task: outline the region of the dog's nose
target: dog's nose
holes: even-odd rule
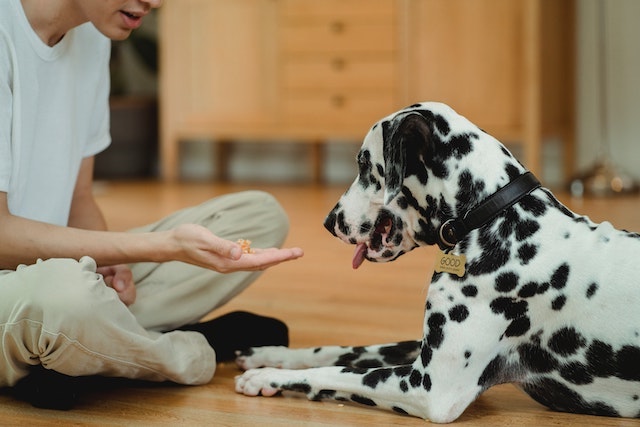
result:
[[[325,219],[324,223],[324,227],[332,234],[336,237],[335,225],[336,227],[336,219],[337,217],[335,209],[329,213]]]

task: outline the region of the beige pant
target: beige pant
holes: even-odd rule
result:
[[[138,263],[131,266],[137,288],[137,302],[129,308],[120,302],[114,290],[105,285],[92,258],[85,257],[80,260],[50,259],[9,271],[0,271],[0,386],[11,386],[28,373],[29,366],[39,364],[70,376],[99,375],[191,384],[209,383],[215,371],[215,353],[200,333],[179,331],[160,333],[197,321],[241,292],[258,276],[257,271],[223,274],[178,262],[157,263]],[[273,247],[282,245],[288,230],[288,219],[280,206],[268,193],[249,191],[215,198],[199,206],[180,211],[154,224],[131,231],[167,230],[181,223],[200,223],[219,236],[232,240],[248,238],[254,247]]]

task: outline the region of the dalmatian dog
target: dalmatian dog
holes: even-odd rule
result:
[[[397,112],[377,122],[367,134],[357,157],[359,175],[326,218],[325,228],[345,242],[356,246],[352,266],[357,269],[363,262],[390,262],[419,246],[440,246],[426,300],[423,337],[416,341],[356,347],[331,346],[309,349],[274,347],[254,348],[239,354],[236,362],[245,372],[236,378],[236,392],[269,397],[282,391],[302,392],[311,400],[329,399],[381,408],[442,423],[455,421],[481,393],[496,384],[513,383],[534,399],[553,410],[607,416],[640,417],[640,301],[639,234],[616,230],[608,221],[598,224],[567,209],[496,140],[447,106],[439,103],[420,103]]]

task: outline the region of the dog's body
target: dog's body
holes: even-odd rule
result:
[[[443,223],[463,216],[526,172],[521,164],[497,141],[443,104],[425,103],[409,107],[378,122],[368,133],[358,156],[359,176],[329,215],[324,226],[347,243],[355,244],[354,269],[365,259],[379,262],[392,260],[418,246],[440,244],[449,254],[466,256],[466,271],[433,273],[426,304],[423,338],[419,341],[367,347],[323,347],[314,349],[256,348],[238,357],[237,363],[247,371],[235,380],[238,393],[271,395],[283,389],[303,392],[311,399],[335,399],[384,408],[440,422],[453,421],[484,391],[497,383],[514,382],[537,401],[559,411],[626,417],[640,417],[640,269],[636,264],[640,248],[640,235],[614,229],[609,223],[596,224],[567,210],[549,191],[534,185],[523,190],[514,204],[499,208],[488,222],[452,239],[440,236]],[[444,257],[442,263],[461,259]]]

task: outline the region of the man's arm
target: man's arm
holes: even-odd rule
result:
[[[183,224],[171,230],[147,233],[138,233],[95,231],[87,228],[105,228],[103,218],[90,192],[91,188],[92,160],[88,158],[81,169],[74,195],[70,217],[70,227],[62,227],[15,216],[9,212],[6,192],[0,192],[0,269],[14,269],[20,264],[33,264],[37,259],[60,258],[78,259],[86,255],[93,257],[99,266],[111,266],[136,262],[155,262],[180,261],[225,273],[236,271],[262,270],[279,263],[301,257],[303,253],[300,248],[256,250],[254,254],[243,254],[239,244],[216,236],[203,226],[192,224]]]

